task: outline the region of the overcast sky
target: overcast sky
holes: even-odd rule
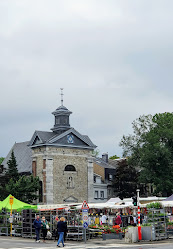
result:
[[[0,93],[1,98],[0,111],[0,155],[5,157],[15,142],[29,141],[36,130],[50,131],[54,124],[54,117],[51,113],[60,105],[60,88],[64,87],[64,105],[73,112],[70,119],[71,126],[84,135],[88,135],[101,153],[109,152],[109,156],[116,154],[121,156],[123,150],[118,146],[122,136],[132,133],[131,122],[141,115],[165,112],[172,112],[173,102],[173,86],[172,82],[173,68],[173,0],[168,0],[0,0]]]

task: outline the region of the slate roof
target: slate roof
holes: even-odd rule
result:
[[[27,142],[15,143],[9,152],[7,156],[2,163],[2,164],[6,170],[8,168],[8,164],[7,163],[11,156],[12,150],[14,151],[14,154],[16,158],[18,171],[20,173],[32,173],[32,160],[31,155],[32,157],[32,152],[30,148],[28,146],[29,141],[25,141]]]
[[[108,162],[107,164],[103,159],[97,157],[95,158],[94,159],[94,163],[95,163],[103,167],[104,168],[115,169],[115,167]]]
[[[65,106],[62,105],[60,106],[53,112],[52,113],[52,114],[61,113],[67,113],[71,114],[72,112],[68,110]]]
[[[46,145],[60,146],[73,147],[79,147],[92,148],[92,149],[96,148],[96,144],[95,146],[87,135],[83,135],[81,134],[73,128],[71,128],[66,131],[60,134],[56,134],[55,132],[35,131],[35,132],[29,143],[29,146],[40,146],[45,144]],[[69,134],[71,133],[73,134],[86,144],[86,146],[77,146],[74,144],[68,144],[68,145],[57,142],[62,138]],[[35,139],[38,136],[41,141],[37,144],[33,144]]]
[[[115,168],[117,168],[118,164],[118,161],[115,159],[108,159],[108,163]]]
[[[51,132],[43,131],[36,131],[36,132],[40,138],[43,142],[43,143],[47,142],[47,141],[55,136],[55,133]]]

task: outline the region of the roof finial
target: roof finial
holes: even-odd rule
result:
[[[60,93],[61,97],[61,104],[63,107],[63,94],[64,96],[63,92],[63,88],[59,88],[61,89],[61,95]]]

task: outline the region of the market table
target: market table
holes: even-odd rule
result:
[[[90,238],[95,237],[97,237],[99,235],[97,234],[101,232],[102,234],[103,230],[98,228],[99,229],[95,228],[96,229],[93,228],[89,228],[89,232]]]

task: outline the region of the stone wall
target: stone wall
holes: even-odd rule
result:
[[[37,170],[37,174],[43,182],[43,186],[44,194],[43,193],[44,204],[55,203],[63,203],[69,199],[79,202],[83,202],[83,200],[88,201],[88,190],[93,192],[91,183],[94,180],[88,179],[88,165],[90,165],[90,176],[92,169],[91,164],[88,164],[88,159],[91,158],[91,151],[82,149],[75,149],[50,147],[34,148],[33,151],[33,160],[36,160]],[[64,171],[66,165],[73,165],[77,171]],[[87,187],[89,183],[91,186]]]

